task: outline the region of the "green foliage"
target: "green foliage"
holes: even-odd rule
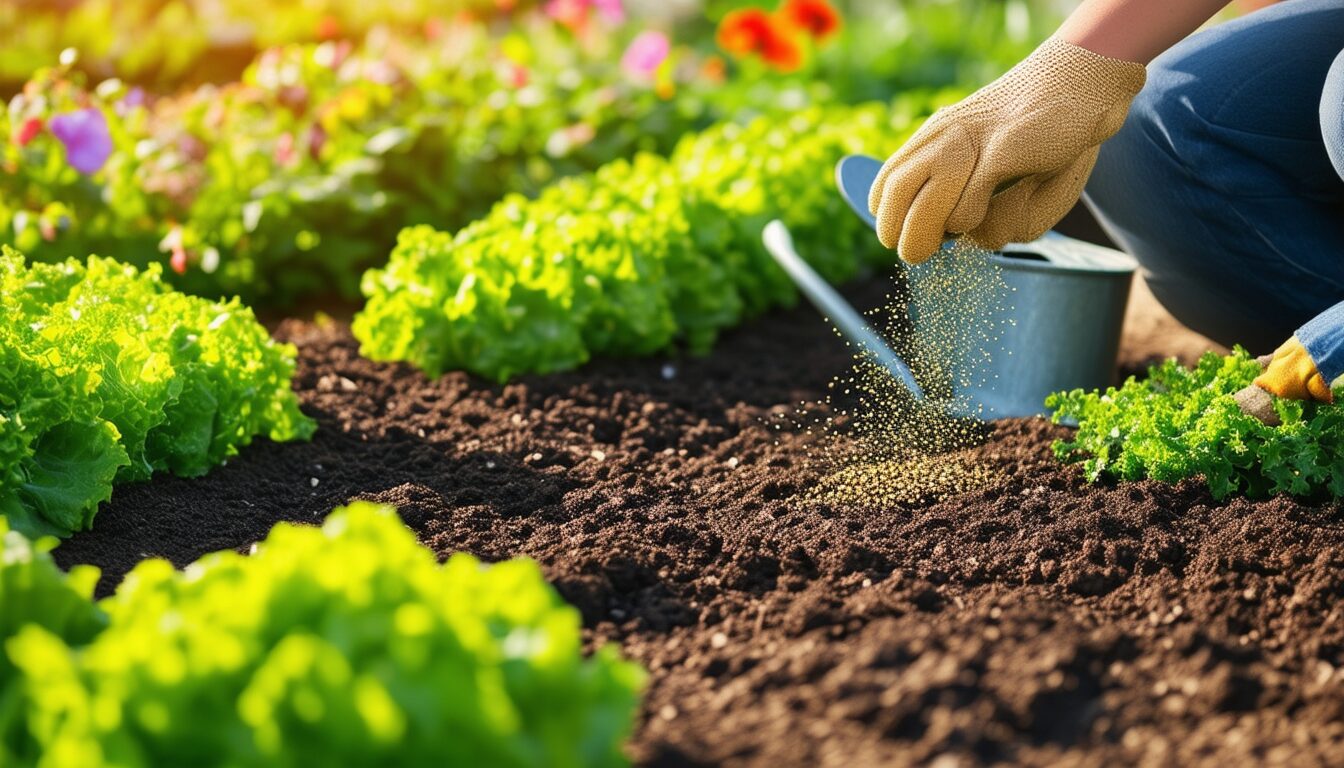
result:
[[[115,595],[101,602],[109,626],[87,644],[72,643],[38,622],[24,627],[3,645],[21,677],[15,686],[23,708],[9,711],[9,730],[25,729],[36,751],[16,756],[20,764],[78,768],[89,766],[372,766],[405,765],[578,767],[624,765],[621,746],[632,725],[644,673],[607,646],[583,660],[578,612],[563,603],[531,560],[516,560],[488,566],[463,553],[440,565],[388,507],[358,503],[332,513],[322,528],[279,523],[251,557],[219,551],[178,572],[164,560],[147,560],[132,570]]]
[[[79,74],[64,66],[38,72],[0,117],[0,205],[0,243],[13,245],[40,262],[75,254],[100,253],[141,267],[153,262],[173,266],[165,278],[183,290],[209,296],[240,294],[249,302],[286,303],[304,295],[357,295],[360,273],[384,259],[402,227],[423,223],[457,228],[481,216],[506,193],[534,194],[552,181],[643,150],[667,153],[683,133],[702,124],[702,112],[658,95],[653,85],[622,76],[613,40],[592,51],[573,44],[566,31],[545,18],[517,19],[504,41],[484,23],[464,23],[445,41],[398,40],[357,50],[335,43],[274,48],[261,53],[236,82],[156,99],[113,80],[88,89]],[[114,151],[98,172],[83,175],[66,163],[66,149],[48,127],[55,116],[83,107],[100,109],[109,126]],[[26,124],[42,125],[31,137],[18,138]]]
[[[295,349],[275,342],[240,301],[214,302],[174,292],[161,281],[157,265],[142,272],[109,259],[90,257],[86,263],[29,264],[22,255],[6,247],[0,255],[0,517],[8,517],[10,527],[28,534],[67,534],[90,527],[99,503],[109,498],[113,483],[145,480],[156,470],[197,477],[235,453],[258,433],[280,441],[310,436],[315,424],[301,413],[291,386]]]
[[[0,765],[14,765],[19,754],[30,753],[34,747],[22,722],[25,703],[16,678],[17,671],[3,652],[4,644],[25,626],[38,627],[67,643],[87,643],[106,625],[106,615],[92,603],[91,598],[99,570],[90,566],[78,566],[67,575],[60,571],[48,554],[55,541],[48,538],[35,543],[15,531],[10,531],[4,518],[0,516]]]
[[[890,260],[864,225],[847,210],[834,188],[833,166],[840,157],[856,151],[885,154],[931,105],[927,97],[909,97],[896,105],[803,110],[784,119],[760,118],[745,126],[728,123],[685,138],[667,159],[645,154],[608,164],[593,174],[561,180],[533,200],[511,195],[485,217],[453,235],[421,226],[403,231],[387,267],[366,273],[362,287],[368,303],[352,324],[363,354],[379,360],[409,360],[435,376],[447,369],[464,369],[501,381],[521,372],[545,372],[573,368],[595,355],[647,355],[680,342],[696,353],[709,349],[720,331],[755,313],[795,301],[795,288],[761,245],[761,229],[775,216],[789,223],[800,251],[832,282],[851,278],[863,264]]]
[[[1205,354],[1192,371],[1171,360],[1152,368],[1144,381],[1131,377],[1120,388],[1109,388],[1105,393],[1076,391],[1051,395],[1045,404],[1054,410],[1054,420],[1073,419],[1080,425],[1073,440],[1055,442],[1055,454],[1065,462],[1082,461],[1089,481],[1105,477],[1131,481],[1147,477],[1166,482],[1201,476],[1217,499],[1236,493],[1257,497],[1283,493],[1302,496],[1324,493],[1344,497],[1344,407],[1277,399],[1274,406],[1283,424],[1272,428],[1240,410],[1232,395],[1252,382],[1262,369],[1241,347],[1228,356]]]

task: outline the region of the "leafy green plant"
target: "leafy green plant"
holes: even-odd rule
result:
[[[575,367],[595,355],[646,355],[681,342],[693,352],[707,351],[720,331],[755,313],[796,300],[795,288],[761,245],[761,227],[775,216],[788,222],[801,251],[832,282],[851,278],[863,264],[891,259],[834,191],[833,166],[846,153],[866,151],[882,155],[932,106],[929,98],[911,96],[896,105],[802,110],[784,119],[760,118],[745,126],[728,122],[684,139],[667,159],[647,154],[608,164],[595,173],[561,180],[532,201],[516,195],[504,199],[485,217],[453,235],[423,227],[404,230],[387,266],[365,274],[362,289],[368,301],[352,325],[364,355],[380,360],[407,360],[436,375],[447,369],[464,369],[502,381],[520,372],[547,372]]]
[[[278,441],[309,437],[315,424],[300,412],[291,386],[295,348],[275,342],[240,301],[213,302],[175,292],[162,282],[157,265],[142,272],[109,259],[68,260],[58,264],[29,264],[20,253],[6,248],[0,254],[0,516],[8,517],[10,527],[28,534],[67,534],[90,527],[99,503],[109,498],[113,483],[145,480],[156,470],[197,477],[234,454],[259,433]]]
[[[1206,353],[1192,370],[1171,360],[1150,369],[1147,379],[1129,378],[1121,387],[1099,392],[1075,391],[1050,395],[1046,402],[1056,422],[1073,418],[1080,425],[1074,439],[1055,442],[1054,451],[1063,462],[1082,461],[1087,478],[1093,482],[1104,477],[1126,480],[1150,478],[1166,482],[1201,476],[1216,499],[1238,492],[1255,498],[1279,493],[1306,496],[1327,492],[1334,496],[1344,495],[1344,407],[1277,399],[1274,405],[1282,423],[1272,427],[1241,411],[1232,396],[1259,375],[1261,366],[1240,347],[1228,356]]]
[[[172,97],[152,97],[117,80],[86,88],[81,74],[63,66],[38,71],[0,115],[0,241],[41,261],[59,260],[69,254],[101,253],[138,266],[162,262],[173,285],[200,295],[238,294],[251,302],[284,303],[305,295],[357,295],[359,275],[385,257],[401,227],[422,223],[457,228],[481,216],[507,192],[533,194],[554,180],[642,150],[669,152],[681,134],[708,121],[703,107],[660,96],[654,84],[626,77],[612,55],[577,46],[557,24],[534,13],[511,22],[512,34],[503,38],[484,23],[462,23],[444,40],[398,39],[356,50],[348,44],[295,45],[263,51],[236,83],[203,87]],[[71,147],[52,127],[75,110],[96,110],[105,122],[112,152],[81,171],[70,163]]]
[[[560,599],[531,560],[516,560],[487,566],[463,553],[440,565],[388,507],[359,502],[333,512],[321,528],[280,523],[250,557],[227,551],[210,554],[180,573],[162,559],[141,562],[101,605],[108,627],[86,644],[71,642],[36,622],[23,627],[3,647],[20,676],[14,687],[23,702],[0,727],[25,732],[34,751],[16,754],[18,765],[69,766],[203,766],[412,765],[565,767],[622,765],[622,744],[632,725],[644,673],[607,646],[583,659],[578,612]]]
[[[19,754],[31,752],[34,746],[22,722],[24,702],[16,678],[17,671],[3,652],[4,644],[25,626],[39,627],[65,642],[79,644],[89,642],[106,624],[106,615],[92,603],[91,597],[99,574],[97,569],[90,566],[78,566],[65,575],[52,560],[48,552],[56,541],[50,537],[34,543],[16,531],[10,531],[4,518],[0,516],[0,765],[14,765]]]

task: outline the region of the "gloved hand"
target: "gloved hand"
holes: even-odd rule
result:
[[[1100,144],[1120,130],[1132,100],[1146,81],[1144,65],[1106,57],[1053,37],[1002,77],[960,102],[935,112],[915,135],[887,161],[870,190],[869,209],[877,219],[879,239],[908,263],[920,263],[936,252],[947,235],[966,233],[978,244],[993,251],[1010,242],[1025,242],[1039,237],[1060,220],[1077,201],[1096,160]]]
[[[1273,354],[1264,372],[1253,383],[1267,392],[1282,398],[1317,401],[1327,403],[1333,403],[1333,396],[1329,384],[1318,370],[1316,363],[1301,342],[1294,336],[1282,344]]]

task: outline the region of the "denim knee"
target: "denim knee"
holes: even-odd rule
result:
[[[1320,104],[1321,129],[1327,153],[1337,173],[1344,179],[1344,50],[1335,59],[1328,73]]]

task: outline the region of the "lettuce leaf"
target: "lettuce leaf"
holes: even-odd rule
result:
[[[532,200],[515,195],[502,200],[483,218],[452,234],[421,226],[404,229],[386,267],[365,273],[361,287],[367,302],[352,324],[363,354],[377,360],[408,360],[433,375],[461,368],[501,382],[523,372],[541,373],[574,368],[594,356],[644,356],[680,345],[698,354],[708,351],[720,332],[749,316],[796,300],[796,288],[760,243],[763,225],[776,216],[789,224],[800,251],[831,281],[849,280],[861,267],[893,259],[834,191],[833,166],[845,154],[864,151],[885,156],[933,105],[914,100],[897,109],[882,104],[802,110],[786,119],[760,118],[745,126],[727,122],[683,139],[669,157],[641,154],[553,184]]]
[[[20,253],[5,248],[0,255],[0,467],[0,511],[17,531],[65,536],[91,526],[99,504],[109,498],[114,483],[142,481],[161,470],[185,476],[201,475],[261,434],[276,440],[302,439],[312,434],[313,422],[301,413],[291,388],[295,349],[275,342],[239,301],[214,302],[174,292],[162,282],[157,266],[143,272],[107,259],[29,265]]]
[[[1086,477],[1093,482],[1104,478],[1130,481],[1148,478],[1170,483],[1199,476],[1218,500],[1236,493],[1258,498],[1281,493],[1298,496],[1339,495],[1344,489],[1344,406],[1276,400],[1275,407],[1282,424],[1271,427],[1242,412],[1232,396],[1253,381],[1262,368],[1244,349],[1237,347],[1227,357],[1208,352],[1191,370],[1171,359],[1150,369],[1146,379],[1129,378],[1122,386],[1101,392],[1072,391],[1052,394],[1046,401],[1056,423],[1069,418],[1080,425],[1074,439],[1057,441],[1053,450],[1063,462],[1082,462]]]
[[[321,528],[279,523],[250,557],[227,551],[208,555],[181,572],[162,560],[146,560],[129,573],[114,595],[93,608],[83,584],[74,618],[107,620],[100,632],[69,632],[23,580],[7,593],[12,564],[0,557],[0,664],[12,664],[8,700],[0,699],[0,731],[19,765],[37,753],[52,764],[142,766],[165,765],[218,766],[309,765],[619,766],[627,762],[621,750],[634,721],[645,673],[606,646],[585,659],[578,613],[547,584],[537,563],[524,559],[488,565],[461,553],[441,565],[389,508],[358,502],[332,513]]]

